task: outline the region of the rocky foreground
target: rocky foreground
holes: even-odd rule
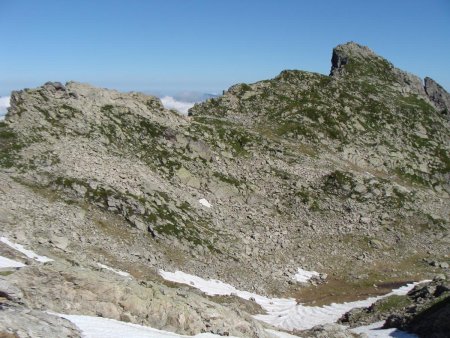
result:
[[[35,317],[43,327],[61,327],[61,332],[46,336],[77,336],[72,325],[56,325],[45,311],[101,316],[186,334],[205,332],[246,337],[270,337],[268,330],[250,315],[262,312],[257,304],[232,297],[208,297],[196,290],[164,281],[158,272],[180,270],[205,278],[216,278],[243,290],[270,296],[297,298],[301,302],[321,305],[336,301],[347,301],[387,292],[390,284],[423,279],[448,271],[450,206],[450,95],[430,78],[423,80],[396,67],[364,46],[350,43],[334,48],[330,76],[287,69],[271,80],[232,86],[224,95],[193,106],[187,118],[163,107],[159,99],[139,93],[122,93],[73,82],[63,84],[50,82],[41,87],[13,92],[6,120],[0,123],[0,211],[1,235],[54,259],[45,264],[25,259],[0,242],[0,255],[28,264],[25,268],[0,272],[1,324],[12,318]],[[322,276],[312,284],[299,283],[293,278],[298,268],[318,271]],[[100,267],[99,263],[129,273],[130,279]],[[34,320],[16,320],[16,327]],[[409,328],[407,321],[399,320],[401,328]]]
[[[450,285],[448,275],[438,275],[431,282],[423,283],[418,285],[404,296],[392,296],[378,301],[366,308],[357,308],[345,314],[339,321],[340,323],[354,327],[357,326],[370,324],[381,320],[385,320],[384,328],[398,328],[402,330],[416,334],[420,337],[443,338],[448,337],[450,330],[450,323],[448,319],[450,315]]]

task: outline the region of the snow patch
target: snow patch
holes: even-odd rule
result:
[[[321,275],[318,272],[314,271],[309,271],[299,268],[298,267],[298,272],[294,275],[294,279],[298,282],[305,283],[309,281],[312,277]]]
[[[211,208],[212,205],[204,198],[203,198],[199,200],[199,203],[206,207]]]
[[[209,333],[203,333],[193,336],[181,335],[174,333],[136,324],[128,323],[106,318],[90,316],[58,314],[50,313],[68,320],[77,326],[81,331],[84,338],[121,338],[125,337],[142,338],[189,338],[193,337],[200,338],[212,338],[221,337],[221,336]]]
[[[14,249],[20,252],[29,258],[33,259],[39,262],[44,263],[49,262],[54,260],[45,256],[41,256],[30,250],[24,249],[23,245],[14,243],[10,241],[5,237],[0,237],[0,241],[4,243]]]
[[[182,114],[186,115],[188,114],[188,110],[194,106],[194,102],[187,102],[179,101],[170,96],[165,96],[160,99],[163,106],[167,109],[174,109]]]
[[[5,268],[21,268],[26,266],[26,265],[20,262],[1,256],[0,257],[0,269]]]
[[[386,329],[382,329],[383,324],[384,326],[384,321],[380,321],[366,326],[357,327],[349,330],[355,333],[361,334],[362,333],[366,334],[369,338],[389,338],[393,337],[400,338],[419,338],[416,335],[404,332],[394,328]]]
[[[294,335],[284,332],[274,330],[270,329],[265,329],[265,331],[269,333],[278,338],[301,338],[298,336]]]
[[[417,283],[408,284],[393,291],[383,296],[371,297],[364,300],[338,304],[334,303],[322,307],[306,306],[301,304],[297,304],[296,300],[292,298],[269,298],[245,291],[238,290],[231,285],[220,281],[212,279],[208,280],[179,271],[173,272],[168,272],[161,270],[159,272],[164,279],[174,282],[187,284],[200,290],[209,295],[235,295],[241,298],[248,300],[252,299],[262,307],[267,313],[263,314],[255,315],[254,318],[280,328],[290,331],[295,329],[302,330],[313,328],[313,326],[336,322],[343,314],[356,307],[366,307],[378,300],[393,295],[404,295],[412,289]]]
[[[103,264],[99,263],[97,263],[98,266],[106,270],[111,271],[121,276],[126,277],[131,279],[131,275],[129,273],[119,270],[113,268]]]

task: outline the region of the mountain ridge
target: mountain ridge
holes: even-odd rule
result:
[[[202,277],[222,280],[240,289],[273,296],[313,300],[321,291],[324,295],[323,304],[347,298],[349,288],[354,299],[381,292],[374,284],[420,280],[442,270],[424,260],[448,260],[449,227],[450,123],[443,111],[448,93],[433,81],[420,79],[400,70],[365,47],[350,42],[333,50],[331,76],[288,69],[273,79],[231,86],[222,96],[194,105],[187,117],[164,108],[158,98],[139,93],[121,93],[74,82],[65,84],[49,82],[38,88],[13,92],[5,121],[0,123],[0,173],[3,184],[1,199],[5,234],[63,259],[53,264],[70,277],[73,261],[89,270],[84,276],[82,267],[75,268],[83,284],[96,279],[90,262],[99,261],[128,272],[155,291],[162,282],[165,290],[159,297],[176,303],[167,306],[170,320],[155,321],[127,307],[126,316],[132,322],[150,324],[184,333],[208,329],[208,324],[221,332],[220,320],[207,324],[204,299],[195,302],[199,315],[192,327],[177,318],[177,297],[158,275],[160,269],[174,271],[179,269]],[[93,312],[74,298],[60,302],[47,299],[44,290],[28,300],[35,307],[47,302],[50,310],[65,313],[75,304],[79,312]],[[239,315],[228,321],[232,335],[262,337],[261,328],[248,317],[239,325]],[[53,275],[51,265],[6,276],[25,290],[36,273],[43,277]],[[299,284],[294,278],[298,268],[317,271],[323,275],[315,281],[316,287]],[[96,312],[110,318],[121,319],[119,303],[109,296]],[[247,313],[249,304],[239,304],[235,307]],[[152,303],[151,310],[156,316],[158,304]],[[214,305],[221,314],[228,311]]]

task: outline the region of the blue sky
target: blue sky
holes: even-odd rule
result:
[[[167,93],[185,90],[208,92],[219,92],[237,82],[250,82],[273,77],[284,69],[301,69],[328,74],[332,48],[338,44],[353,41],[366,45],[398,66],[422,77],[429,75],[450,90],[450,0],[388,0],[369,1],[355,0],[323,1],[279,0],[268,1],[234,0],[220,1],[216,0],[104,1],[50,1],[0,0],[0,95],[7,95],[11,90],[37,86],[49,80],[62,81],[74,80],[122,90],[158,91]]]

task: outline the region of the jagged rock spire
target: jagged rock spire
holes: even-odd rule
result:
[[[436,107],[439,110],[449,118],[450,118],[450,95],[445,89],[432,79],[427,76],[424,81],[426,94]]]

